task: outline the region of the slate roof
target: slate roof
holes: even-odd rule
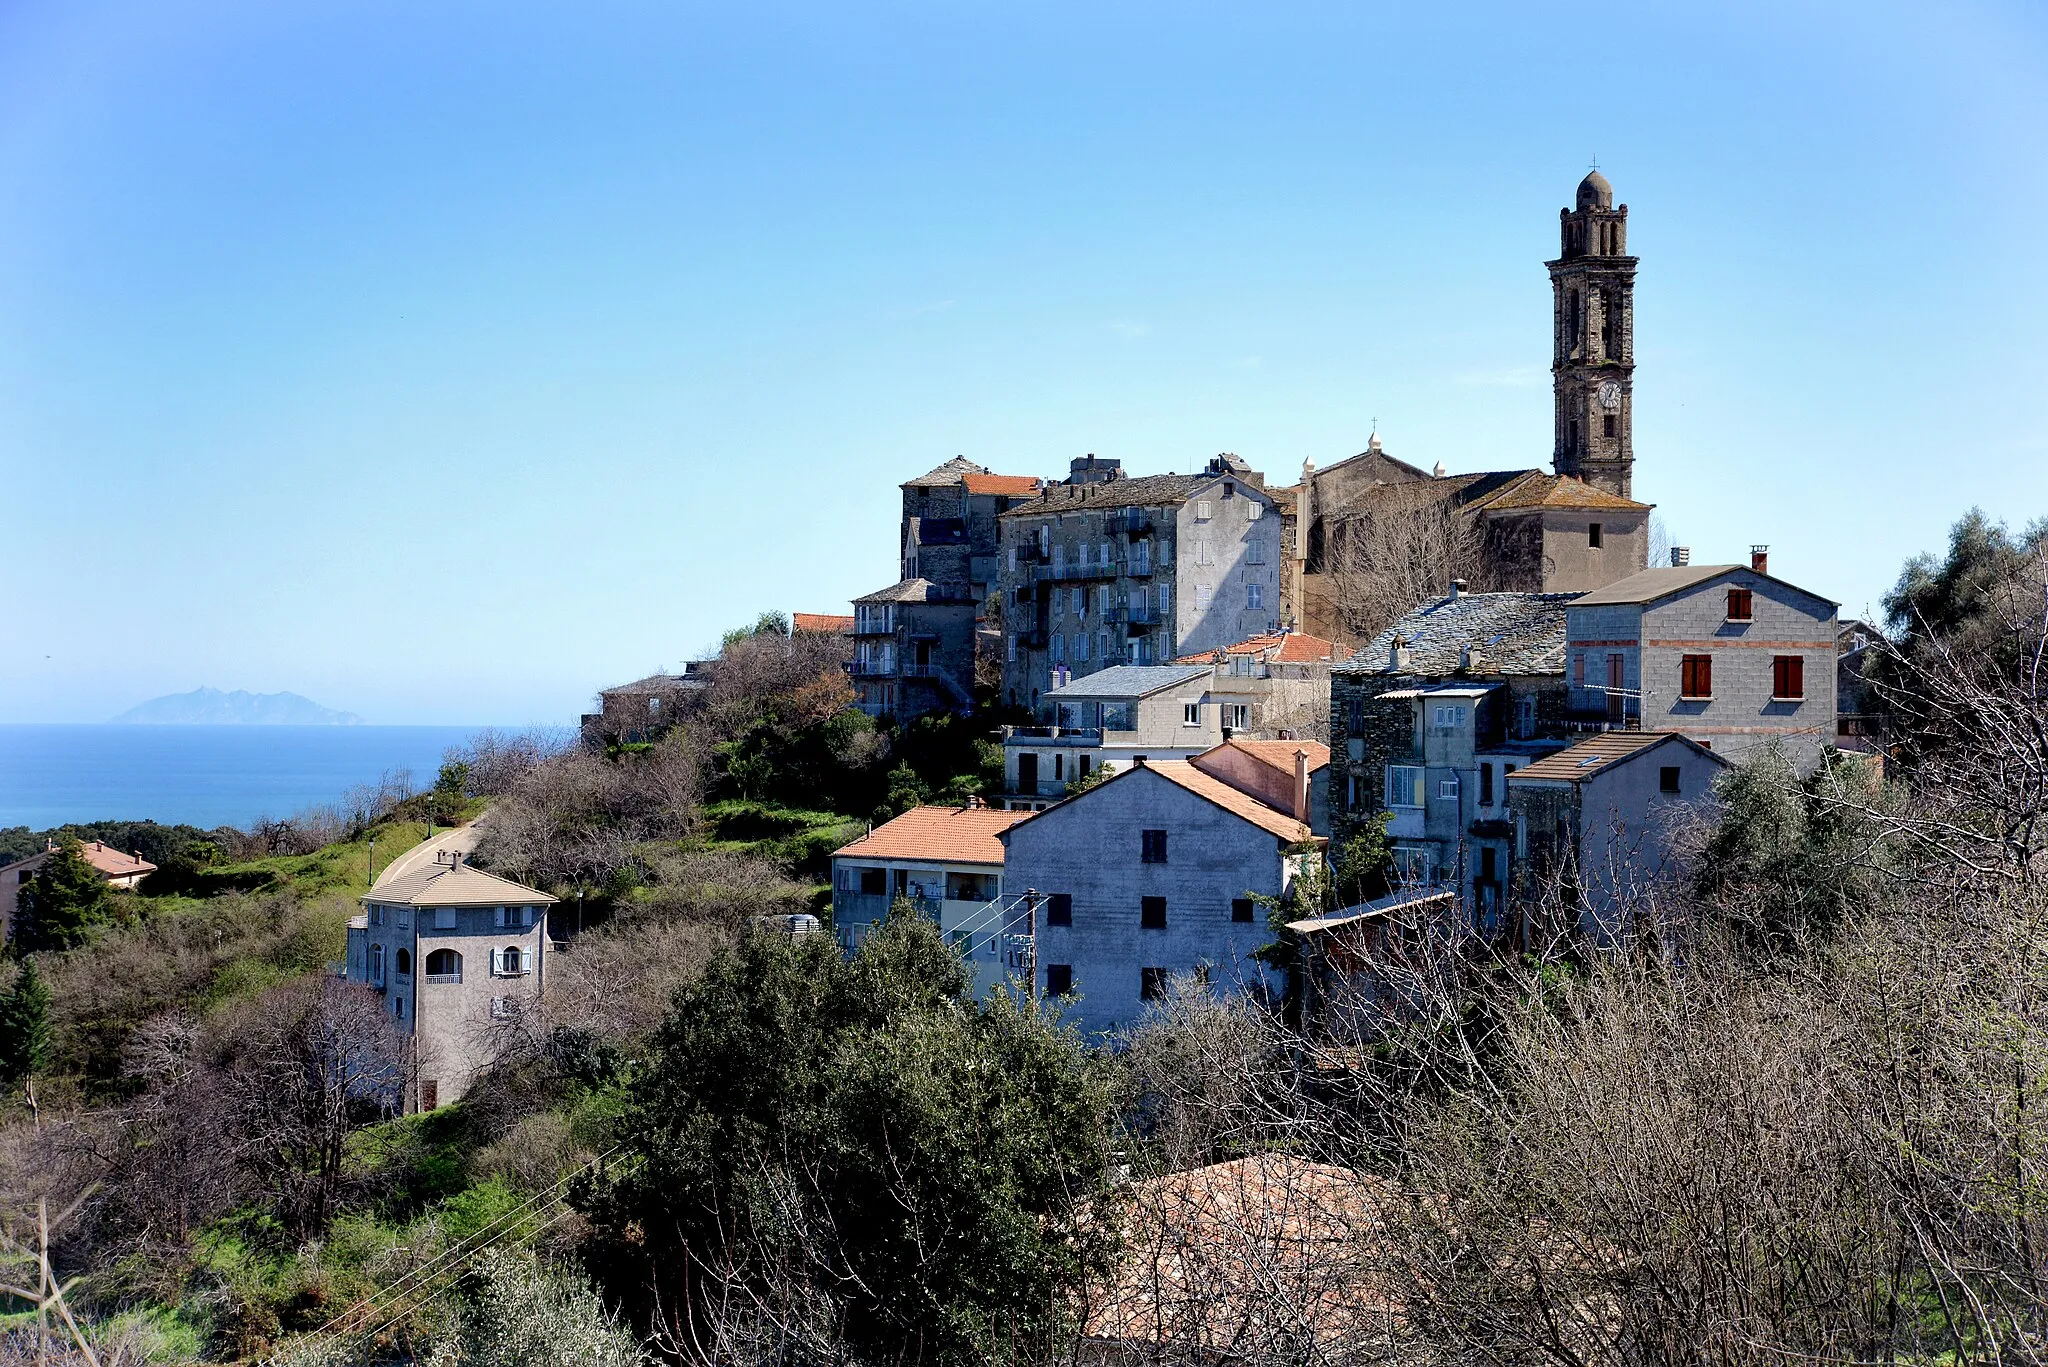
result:
[[[1119,665],[1098,671],[1043,694],[1043,698],[1055,701],[1140,698],[1211,674],[1211,665],[1177,665],[1149,666]]]
[[[1088,509],[1139,506],[1170,506],[1184,502],[1198,488],[1213,482],[1222,476],[1207,473],[1191,475],[1172,474],[1122,478],[1100,482],[1077,484],[1058,483],[1049,486],[1036,498],[998,515],[1006,518],[1023,517]]]
[[[922,578],[914,578],[901,581],[894,585],[854,599],[854,603],[925,603],[942,604],[967,601],[950,599],[930,581]]]
[[[1269,662],[1286,663],[1309,663],[1334,660],[1338,648],[1328,640],[1296,632],[1274,632],[1255,636],[1220,649],[1176,658],[1175,663],[1213,662],[1223,655],[1246,654],[1267,655]]]
[[[998,835],[1033,813],[976,807],[919,806],[873,829],[870,833],[834,852],[834,857],[846,856],[1002,866],[1006,853]]]
[[[1668,742],[1675,742],[1709,756],[1725,768],[1728,760],[1676,731],[1601,732],[1587,740],[1514,771],[1507,776],[1509,783],[1525,780],[1558,780],[1578,782],[1609,771]]]
[[[464,865],[433,864],[380,885],[362,897],[363,902],[421,907],[489,906],[502,905],[550,905],[559,900],[548,894]]]
[[[1483,654],[1485,675],[1522,676],[1561,674],[1565,668],[1566,606],[1580,600],[1579,595],[1508,592],[1455,595],[1411,611],[1337,668],[1351,673],[1389,674],[1391,647],[1396,634],[1407,640],[1411,660],[1403,674],[1440,677],[1457,673],[1466,646]]]
[[[600,696],[666,694],[679,690],[696,691],[706,687],[705,679],[675,674],[659,673],[628,683],[614,686],[600,690]],[[848,623],[847,631],[851,629],[851,618]]]
[[[988,473],[970,473],[963,476],[962,482],[970,495],[1034,496],[1039,493],[1044,485],[1044,480],[1034,476],[1013,476]]]
[[[923,475],[904,482],[900,487],[906,488],[923,487],[946,487],[960,483],[963,477],[970,474],[983,475],[989,473],[985,468],[961,456],[956,456]]]

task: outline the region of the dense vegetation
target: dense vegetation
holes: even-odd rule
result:
[[[2048,880],[2038,815],[2048,797],[2048,582],[2041,535],[2014,536],[1972,515],[1944,555],[1907,566],[1869,679],[1892,730],[1889,771],[1843,756],[1804,778],[1769,753],[1726,778],[1718,817],[1695,833],[1693,880],[1639,889],[1627,942],[1600,954],[1565,936],[1521,954],[1446,935],[1406,962],[1401,1023],[1368,1031],[1328,1009],[1310,1022],[1181,984],[1114,1050],[1085,1049],[1049,1002],[980,994],[932,928],[905,913],[848,959],[779,918],[822,906],[826,854],[874,817],[994,780],[986,719],[890,730],[851,710],[832,647],[763,624],[731,635],[700,699],[662,736],[598,754],[545,737],[482,736],[421,794],[394,790],[249,832],[108,832],[103,838],[189,872],[138,895],[86,888],[71,868],[36,893],[37,940],[0,971],[0,1228],[23,1239],[40,1199],[65,1212],[52,1252],[101,1348],[147,1357],[630,1364],[658,1356],[724,1364],[983,1363],[1071,1360],[1080,1330],[1104,1334],[1118,1277],[1170,1288],[1172,1327],[1201,1341],[1146,1354],[1165,1363],[2037,1362],[2048,1356],[2041,1250],[2048,1239]],[[323,975],[371,865],[488,803],[479,859],[565,896],[546,1002],[461,1104],[401,1118],[368,1101],[404,1052],[370,997]],[[1386,842],[1367,833],[1270,911],[1276,922],[1384,889]],[[1176,1179],[1239,1159],[1257,1203],[1221,1222]],[[0,1331],[23,1343],[18,1303]],[[1299,968],[1276,931],[1273,961]]]

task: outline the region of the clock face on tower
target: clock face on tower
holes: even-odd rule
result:
[[[1620,406],[1622,395],[1622,387],[1618,382],[1610,380],[1602,384],[1598,392],[1600,405],[1607,410],[1615,410]]]

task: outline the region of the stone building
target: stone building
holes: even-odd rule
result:
[[[1597,734],[1514,772],[1505,784],[1514,835],[1514,856],[1527,902],[1551,906],[1564,923],[1545,927],[1524,916],[1515,923],[1525,950],[1547,930],[1569,931],[1601,944],[1618,936],[1631,907],[1677,884],[1689,871],[1684,858],[1683,827],[1713,809],[1713,785],[1731,761],[1676,732],[1628,731]]]
[[[1068,479],[1000,515],[1000,583],[1004,640],[1003,699],[1035,710],[1057,682],[1119,665],[1158,666],[1183,654],[1215,650],[1281,626],[1281,503],[1265,489],[1262,477],[1232,456],[1219,456],[1197,474],[1125,477],[1117,461],[1075,460]]]
[[[633,744],[655,739],[686,712],[707,687],[709,662],[688,661],[679,675],[665,672],[599,691],[599,711],[581,715],[581,733],[585,743],[599,749],[608,744]]]
[[[928,579],[912,578],[854,601],[853,657],[847,667],[856,692],[856,705],[871,715],[906,721],[933,711],[972,710],[977,616],[976,602],[963,596],[952,596]]]
[[[1595,589],[1634,573],[1648,564],[1650,507],[1632,497],[1633,295],[1637,259],[1626,254],[1627,206],[1614,206],[1612,186],[1595,170],[1578,187],[1574,207],[1560,211],[1560,256],[1547,264],[1553,289],[1553,444],[1551,472],[1523,469],[1456,475],[1422,469],[1387,455],[1375,434],[1366,452],[1320,470],[1305,464],[1300,485],[1284,492],[1294,503],[1300,538],[1302,628],[1353,644],[1383,623],[1361,622],[1347,606],[1346,576],[1373,562],[1373,549],[1446,515],[1461,527],[1453,537],[1457,572],[1485,591],[1565,592]]]
[[[1731,758],[1754,746],[1774,741],[1783,745],[1804,771],[1813,768],[1836,738],[1837,604],[1768,574],[1767,548],[1755,547],[1750,565],[1694,565],[1652,568],[1574,599],[1567,609],[1571,710],[1628,729],[1675,731]]]
[[[413,1041],[417,1093],[404,1099],[405,1107],[425,1110],[460,1099],[476,1075],[496,1059],[502,1044],[540,997],[544,985],[547,953],[546,913],[556,898],[470,867],[454,853],[432,865],[380,884],[362,897],[364,912],[348,924],[345,976],[380,993],[398,1028]]]
[[[1000,475],[962,457],[957,457],[902,485],[900,577],[905,580],[921,578],[933,583],[945,598],[982,604],[997,588],[998,516],[1038,495],[1045,482],[1037,477]]]

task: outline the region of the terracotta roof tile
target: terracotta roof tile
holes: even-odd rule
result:
[[[795,631],[825,634],[847,634],[855,628],[855,617],[851,615],[804,613],[792,613],[792,626]]]
[[[962,481],[969,495],[1036,496],[1041,490],[1045,481],[1035,476],[1012,476],[989,473],[983,474],[970,473],[963,476]]]
[[[1315,838],[1309,826],[1214,777],[1187,761],[1150,761],[1141,768],[1155,772],[1165,779],[1258,826],[1290,844],[1304,843]],[[1113,779],[1094,791],[1105,791],[1117,781]],[[1135,766],[1127,774],[1141,771]]]
[[[873,829],[869,834],[835,851],[834,855],[1002,866],[1005,852],[998,834],[1033,814],[976,807],[919,806]]]
[[[1551,507],[1597,509],[1624,511],[1648,511],[1651,506],[1602,490],[1574,477],[1553,475],[1531,470],[1526,477],[1512,482],[1493,495],[1475,500],[1472,506],[1485,511],[1505,511]]]
[[[1310,663],[1334,660],[1338,649],[1333,642],[1298,632],[1275,632],[1258,635],[1220,649],[1176,658],[1175,664],[1211,663],[1218,655],[1252,654],[1263,655],[1277,648],[1277,652],[1267,657],[1274,663]]]
[[[87,862],[109,879],[134,876],[155,871],[156,866],[136,856],[105,845],[99,841],[82,842],[82,853]]]
[[[1290,774],[1294,771],[1295,755],[1307,753],[1311,773],[1330,763],[1330,748],[1321,742],[1294,740],[1252,740],[1233,738],[1223,744],[1245,752],[1269,766]]]

